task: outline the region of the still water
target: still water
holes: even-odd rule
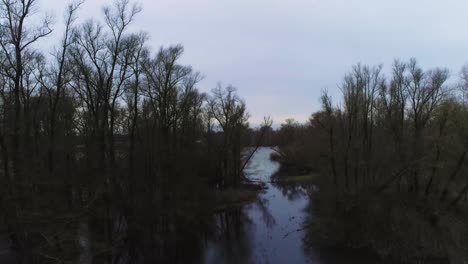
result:
[[[236,231],[242,233],[229,236],[221,236],[208,243],[205,260],[206,264],[226,263],[317,263],[310,254],[306,254],[303,244],[304,232],[300,231],[307,216],[305,210],[309,200],[305,191],[301,187],[292,189],[284,188],[279,185],[272,183],[270,178],[279,168],[279,164],[270,160],[270,155],[274,150],[270,148],[259,148],[252,158],[244,171],[249,180],[264,182],[267,188],[260,196],[258,201],[237,209],[242,222],[241,229]]]

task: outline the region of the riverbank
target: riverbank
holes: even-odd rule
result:
[[[360,191],[358,195],[354,194],[347,197],[342,196],[336,197],[329,179],[319,174],[291,175],[289,169],[292,165],[288,164],[285,169],[280,169],[272,178],[274,182],[291,185],[314,186],[313,188],[307,188],[309,200],[314,202],[307,207],[308,220],[303,224],[306,231],[305,247],[322,252],[351,252],[351,256],[356,252],[361,252],[368,258],[373,260],[368,263],[428,263],[432,264],[447,263],[464,263],[468,258],[467,244],[468,230],[465,223],[466,214],[456,210],[433,206],[434,210],[428,210],[427,199],[410,193],[397,197],[390,195],[378,194],[370,189]],[[299,168],[302,166],[293,166]]]
[[[251,182],[244,182],[237,188],[231,188],[220,191],[216,191],[213,193],[213,197],[215,205],[215,210],[223,210],[230,207],[236,206],[240,206],[257,201],[260,193],[266,188],[265,184],[261,183]]]
[[[405,199],[396,199],[390,196],[380,197],[362,197],[357,200],[351,197],[342,197],[336,205],[330,194],[320,190],[310,195],[314,200],[314,207],[310,209],[309,214],[317,216],[308,224],[308,244],[326,244],[331,247],[349,248],[367,251],[380,257],[383,263],[459,263],[466,258],[462,257],[460,234],[466,234],[466,229],[455,215],[449,214],[440,214],[434,211],[428,211],[426,206],[421,205],[425,202],[421,200],[416,203],[407,203]],[[453,235],[458,234],[458,239]]]

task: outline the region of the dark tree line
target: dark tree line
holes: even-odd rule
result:
[[[431,199],[437,197],[444,201],[446,190],[443,186],[455,184],[454,178],[448,176],[459,173],[463,165],[465,118],[466,105],[461,101],[458,91],[446,84],[449,74],[447,70],[438,68],[424,72],[413,59],[406,63],[396,61],[393,66],[391,78],[386,78],[382,72],[382,67],[373,67],[358,65],[345,77],[341,87],[343,94],[342,108],[333,106],[330,97],[326,94],[322,95],[323,110],[313,115],[310,125],[323,129],[329,139],[328,151],[330,173],[336,178],[335,188],[338,192],[356,197],[364,190],[375,188],[374,192],[381,193],[395,188],[400,192],[408,192],[418,196],[424,196]],[[452,189],[453,195],[457,196],[458,190]],[[451,204],[455,206],[458,201],[452,199]]]
[[[5,227],[18,263],[64,263],[75,259],[86,250],[91,250],[93,259],[100,263],[129,263],[162,261],[178,263],[194,257],[178,254],[187,246],[199,255],[200,240],[207,225],[205,220],[211,201],[208,190],[237,187],[241,180],[241,139],[247,127],[246,105],[232,86],[224,87],[220,85],[210,94],[201,93],[197,87],[203,76],[189,66],[179,63],[184,49],[179,45],[161,48],[154,53],[147,44],[148,37],[145,33],[129,31],[129,27],[141,10],[140,6],[128,0],[117,0],[103,9],[103,23],[92,20],[76,23],[82,2],[73,2],[67,6],[61,40],[52,53],[39,48],[38,42],[46,39],[53,29],[48,16],[38,23],[39,15],[36,0],[1,0],[0,5],[0,130],[1,164],[0,179],[1,223]],[[83,224],[91,230],[88,249],[79,246],[80,228]]]
[[[456,234],[467,234],[466,226],[458,224],[465,221],[466,199],[468,192],[467,164],[468,106],[465,99],[466,87],[466,68],[461,72],[458,85],[448,84],[449,70],[438,68],[423,71],[414,58],[406,62],[395,60],[389,75],[384,74],[381,66],[374,67],[358,64],[344,77],[340,86],[342,97],[335,106],[326,91],[321,98],[322,109],[314,113],[307,124],[285,124],[278,133],[292,133],[291,140],[280,147],[280,161],[309,169],[315,174],[320,190],[313,196],[315,209],[323,216],[323,230],[328,230],[327,237],[354,246],[374,249],[384,255],[413,263],[417,261],[427,261],[431,258],[454,258],[467,255],[465,241]]]

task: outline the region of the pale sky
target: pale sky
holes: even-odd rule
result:
[[[239,95],[246,100],[252,124],[258,123],[264,115],[271,115],[277,124],[290,116],[304,122],[312,112],[319,109],[319,97],[322,89],[327,88],[336,99],[340,96],[338,86],[343,75],[356,63],[383,64],[388,69],[395,58],[406,59],[414,56],[424,68],[447,67],[455,78],[464,63],[468,61],[468,1],[463,0],[226,0],[138,0],[144,9],[135,20],[132,31],[147,31],[151,37],[150,44],[156,52],[160,45],[182,44],[185,48],[183,63],[191,65],[206,77],[199,86],[202,91],[209,92],[218,81],[237,87]],[[56,15],[56,33],[60,33],[62,14],[67,0],[38,0],[39,7]],[[80,12],[80,18],[100,17],[102,4],[109,4],[112,0],[87,0]]]

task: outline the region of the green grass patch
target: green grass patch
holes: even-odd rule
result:
[[[283,182],[299,184],[314,183],[317,177],[317,175],[313,174],[309,174],[307,175],[300,175],[290,176],[278,175],[274,177],[274,181],[277,182]]]
[[[286,180],[292,182],[297,183],[301,183],[314,182],[312,181],[316,178],[315,175],[309,174],[311,175],[294,176],[285,177]]]

